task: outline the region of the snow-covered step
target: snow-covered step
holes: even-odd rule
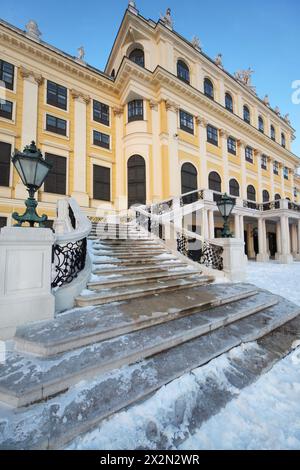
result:
[[[134,257],[125,259],[121,259],[116,257],[105,256],[97,257],[95,256],[93,259],[93,265],[104,265],[108,264],[112,265],[129,266],[136,265],[140,267],[144,265],[153,265],[154,263],[158,266],[162,265],[163,261],[173,262],[171,261],[177,262],[179,258],[174,255],[169,255],[162,259],[157,259],[156,256],[144,258],[145,257]]]
[[[210,308],[245,300],[256,295],[258,291],[253,286],[245,284],[227,284],[225,293],[222,284],[210,284],[204,286],[183,289],[178,292],[167,292],[148,297],[131,299],[127,301],[105,304],[100,306],[76,309],[56,316],[55,320],[22,326],[17,329],[15,340],[15,346],[18,351],[39,355],[53,355],[100,341],[173,320],[180,317],[205,310],[209,312]]]
[[[123,300],[157,294],[161,292],[171,291],[183,289],[189,287],[200,286],[214,281],[213,277],[201,275],[191,276],[187,273],[186,275],[182,275],[179,279],[171,280],[173,279],[159,280],[156,282],[148,282],[125,287],[102,289],[98,291],[93,291],[85,290],[81,295],[76,298],[76,305],[80,307],[95,305],[100,305],[104,303],[115,302]]]
[[[193,370],[192,377],[187,374],[183,380],[196,380],[195,386],[192,390],[193,395],[187,395],[182,399],[175,393],[178,403],[174,407],[170,406],[168,410],[169,421],[164,422],[170,436],[173,428],[177,434],[175,444],[185,438],[187,429],[191,434],[195,428],[199,428],[202,422],[214,415],[230,401],[240,390],[254,382],[265,372],[293,349],[293,344],[300,339],[300,316],[272,333],[258,340],[258,345],[254,343],[233,349],[241,344],[242,338],[228,336],[225,329],[220,329],[144,360],[140,362],[103,375],[91,381],[82,383],[60,395],[41,403],[15,410],[0,405],[1,426],[0,447],[6,449],[62,449],[75,438],[101,425],[102,421],[118,412],[147,399],[156,391],[166,384],[178,388],[181,384],[172,381]],[[155,429],[147,435],[149,439],[153,436],[153,448],[164,449],[164,444],[158,441]],[[224,388],[224,375],[232,388],[227,392]],[[180,419],[184,419],[183,433],[178,433]],[[155,421],[155,415],[149,412],[149,420]],[[190,413],[182,413],[186,405]],[[228,351],[228,355],[220,356]],[[217,356],[216,362],[211,361]],[[271,340],[276,335],[276,341]],[[221,378],[218,374],[222,370]],[[285,331],[291,332],[288,336]]]
[[[93,270],[93,274],[98,275],[106,275],[115,274],[119,273],[123,275],[130,274],[134,273],[139,274],[151,272],[165,272],[168,270],[172,270],[186,267],[187,265],[178,261],[178,263],[160,263],[159,265],[155,264],[151,264],[141,267],[137,264],[132,267],[106,264],[102,265],[101,268],[95,269]]]
[[[251,341],[264,335],[263,330],[253,322],[253,317],[257,318],[261,315],[266,327],[272,329],[293,318],[300,313],[300,307],[292,308],[283,314],[282,309],[278,310],[277,297],[271,294],[263,292],[258,295],[259,299],[252,297],[244,301],[245,306],[237,303],[212,309],[206,314],[202,312],[157,325],[109,340],[51,358],[43,359],[21,355],[16,352],[11,354],[5,365],[0,371],[0,400],[10,405],[18,407],[33,403],[64,391],[82,380],[86,380],[154,355],[201,336],[205,338],[208,333],[225,325],[224,334],[229,331],[228,338],[235,346],[249,337],[251,328]],[[211,350],[213,358],[219,354],[219,350],[214,343],[205,345]],[[238,322],[245,317],[246,325],[241,327]]]
[[[129,250],[121,250],[123,251],[113,250],[109,251],[105,250],[97,250],[93,249],[91,252],[93,255],[101,257],[102,256],[109,256],[117,258],[117,257],[123,259],[128,259],[140,257],[147,258],[158,256],[165,253],[165,251],[163,250],[156,249],[142,250],[144,251],[138,250],[137,252],[134,248],[131,253]],[[171,254],[168,256],[172,256]]]

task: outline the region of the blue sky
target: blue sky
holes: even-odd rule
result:
[[[143,16],[157,20],[167,7],[171,7],[176,31],[189,39],[194,35],[199,35],[205,53],[212,57],[221,51],[225,69],[232,73],[238,69],[250,67],[254,69],[253,82],[261,98],[268,92],[272,106],[279,106],[283,115],[289,112],[293,127],[297,130],[297,138],[293,145],[293,151],[300,156],[300,104],[292,104],[292,82],[300,79],[299,53],[300,47],[300,34],[299,30],[300,4],[299,0],[252,0],[248,3],[237,0],[216,0],[212,1],[190,0],[186,1],[172,0],[137,0],[137,6]],[[23,29],[26,22],[32,18],[38,22],[44,40],[75,56],[77,47],[84,44],[87,62],[96,67],[103,69],[128,2],[124,0],[52,0],[46,3],[39,0],[12,0],[8,2],[1,2],[0,17],[9,22]]]

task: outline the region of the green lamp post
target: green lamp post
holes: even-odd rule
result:
[[[217,206],[223,218],[224,222],[222,233],[222,238],[232,238],[233,236],[231,232],[230,232],[228,220],[231,213],[235,205],[235,199],[229,197],[226,193],[222,195],[222,196],[217,202]]]
[[[12,215],[13,219],[18,223],[14,225],[21,227],[23,223],[28,222],[31,228],[37,223],[41,228],[48,219],[46,215],[39,216],[36,211],[38,203],[34,196],[35,192],[41,187],[47,176],[52,166],[52,165],[45,161],[40,151],[36,146],[33,140],[30,145],[25,147],[23,152],[16,151],[12,157],[12,161],[23,183],[27,188],[29,195],[28,199],[25,201],[26,211],[21,215],[15,212]]]

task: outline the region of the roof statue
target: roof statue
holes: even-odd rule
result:
[[[291,124],[289,116],[289,113],[287,113],[284,117],[283,119],[289,124]]]
[[[216,65],[220,67],[221,68],[223,68],[222,58],[222,54],[220,53],[216,56],[215,61]]]
[[[39,40],[42,33],[41,33],[35,20],[29,20],[29,21],[25,26],[26,34],[30,37],[36,40]]]
[[[193,37],[191,42],[193,47],[198,50],[201,51],[201,49],[202,49],[200,40],[198,36],[195,36]]]
[[[252,74],[255,72],[249,67],[248,69],[244,70],[240,70],[235,73],[235,78],[242,83],[247,86],[251,87],[253,85],[251,84]]]
[[[274,110],[277,115],[280,115],[280,110],[278,106],[276,106]]]
[[[129,0],[128,5],[128,6],[133,8],[136,9],[136,2],[133,0]]]
[[[267,93],[263,99],[263,101],[266,106],[270,106],[270,103],[268,94]]]
[[[78,53],[77,58],[78,60],[83,61],[84,61],[85,53],[84,47],[82,46],[80,46],[77,50]]]
[[[171,10],[169,7],[166,11],[166,13],[163,17],[163,15],[161,15],[161,20],[168,28],[173,29],[173,22],[171,14]]]

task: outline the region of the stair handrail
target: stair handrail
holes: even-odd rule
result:
[[[174,221],[167,221],[163,219],[162,214],[158,215],[152,214],[146,206],[139,206],[134,208],[136,215],[136,222],[140,225],[147,231],[153,235],[155,235],[163,241],[164,241],[164,235],[166,232],[166,227],[170,233],[176,234],[176,248],[178,252],[192,260],[213,269],[223,270],[223,257],[222,259],[223,248],[216,243],[206,239],[201,235],[189,231],[183,227],[175,225]],[[194,240],[196,240],[197,249],[191,249],[190,243],[194,243]],[[144,220],[142,220],[140,216],[143,216]]]
[[[92,227],[92,223],[82,211],[76,200],[72,198],[66,198],[57,201],[57,212],[58,216],[54,224],[55,234],[55,241],[52,252],[52,264],[53,268],[52,283],[52,288],[55,289],[63,286],[67,284],[71,284],[85,268],[88,255],[87,250],[87,238],[91,231]]]

